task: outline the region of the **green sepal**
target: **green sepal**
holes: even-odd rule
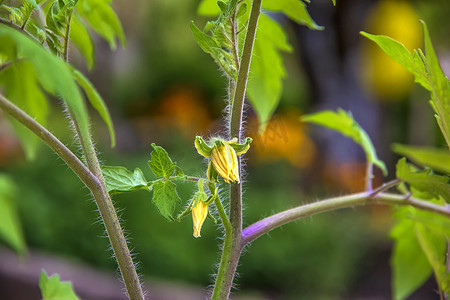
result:
[[[243,144],[233,143],[228,144],[234,149],[237,155],[241,155],[246,153],[250,147],[250,145],[252,142],[253,141],[252,138],[248,137],[247,137],[244,142]]]
[[[208,211],[207,218],[214,222],[214,224],[217,224],[217,219],[215,219],[212,215],[208,209]]]
[[[207,205],[209,205],[213,203],[218,196],[218,188],[216,187],[214,191],[214,192],[215,193],[208,197],[208,198],[206,202]]]
[[[191,201],[189,205],[186,209],[187,210],[185,210],[177,216],[177,221],[180,222],[181,222],[181,219],[188,215],[191,212],[194,205],[194,201]]]
[[[196,136],[195,142],[194,143],[195,147],[200,155],[204,156],[204,157],[208,158],[212,155],[211,154],[213,148],[208,145],[203,139],[201,136]]]

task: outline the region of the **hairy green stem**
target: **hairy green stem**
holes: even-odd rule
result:
[[[124,236],[115,210],[106,188],[104,180],[97,161],[98,168],[89,169],[63,144],[52,134],[45,128],[1,94],[0,95],[0,108],[24,125],[42,140],[59,156],[60,156],[90,190],[93,195],[100,212],[123,278],[128,292],[129,298],[135,300],[140,300],[144,299],[142,289]]]
[[[241,184],[230,184],[230,206],[229,211],[231,230],[225,232],[224,242],[221,260],[212,296],[212,300],[224,300],[229,299],[229,297],[238,263],[243,248],[242,235],[242,188]],[[262,0],[254,0],[252,4],[241,60],[239,66],[238,76],[234,86],[233,98],[231,102],[229,132],[231,138],[237,138],[239,142],[241,138],[242,121],[243,109],[249,71],[258,21],[261,10]],[[241,170],[241,160],[238,156],[239,170]]]
[[[84,122],[79,122],[68,106],[67,111],[76,131],[88,168],[98,180],[99,184],[91,190],[102,219],[122,276],[129,298],[133,300],[143,300],[144,296],[138,275],[122,229],[113,203],[108,192],[91,136],[89,127]],[[70,26],[72,14],[70,14],[68,20],[64,42],[64,51],[63,56],[65,61],[68,62],[68,57]]]
[[[377,204],[390,205],[409,205],[424,210],[432,212],[449,217],[450,215],[450,207],[447,203],[445,206],[440,206],[427,201],[408,197],[402,195],[387,193],[382,193],[374,194],[370,192],[363,192],[344,196],[332,198],[304,205],[287,210],[268,217],[257,222],[249,226],[243,230],[243,239],[244,245],[246,245],[263,235],[278,227],[296,220],[313,215],[343,208],[370,204],[373,205]]]
[[[226,276],[226,270],[227,270],[230,258],[230,254],[232,253],[232,231],[233,229],[229,219],[219,197],[216,197],[215,204],[217,209],[223,225],[224,225],[225,235],[224,243],[222,251],[221,259],[218,272],[215,286],[212,295],[211,299],[222,299],[221,296],[222,291],[226,290],[232,288],[230,287],[224,286],[228,283],[224,280],[217,280]]]
[[[70,32],[70,28],[72,16],[72,12],[71,14],[69,14],[67,22],[66,31],[64,39],[63,57],[64,61],[68,62],[69,48],[69,42],[70,36],[69,38]]]
[[[92,192],[98,208],[108,236],[122,276],[129,298],[133,300],[143,300],[144,296],[138,275],[122,229],[113,203],[108,192],[106,185],[100,166],[92,139],[88,128],[80,125],[73,116],[68,108],[69,115],[72,120],[75,129],[77,133],[86,162],[89,169],[99,181],[99,185]]]
[[[249,20],[247,28],[247,32],[244,44],[238,76],[236,82],[234,96],[231,107],[230,130],[231,138],[240,138],[240,135],[242,123],[242,117],[244,101],[246,90],[251,60],[258,21],[261,9],[262,0],[254,0],[252,4]]]

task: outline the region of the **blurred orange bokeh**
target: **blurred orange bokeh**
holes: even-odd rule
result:
[[[270,121],[265,124],[265,128],[262,134],[259,133],[259,124],[256,118],[250,119],[248,123],[247,136],[253,137],[252,149],[257,162],[271,162],[285,159],[291,164],[296,167],[303,168],[311,166],[316,156],[316,148],[313,142],[307,134],[305,126],[300,120],[301,112],[297,109],[291,108],[283,113],[275,115]]]

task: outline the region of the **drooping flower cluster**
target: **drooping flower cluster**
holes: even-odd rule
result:
[[[194,195],[192,200],[189,206],[183,213],[179,215],[178,220],[192,212],[193,228],[193,236],[197,238],[201,236],[201,229],[206,218],[208,217],[216,222],[209,211],[208,206],[218,199],[218,188],[214,186],[218,179],[219,174],[227,183],[240,183],[239,166],[237,156],[248,152],[252,138],[247,138],[243,144],[238,144],[236,139],[227,141],[217,138],[212,139],[209,145],[204,141],[202,137],[197,136],[195,142],[195,146],[199,154],[210,159],[208,164],[207,175],[209,188],[211,195],[208,197],[204,190],[205,179],[200,178],[198,182],[198,190]]]

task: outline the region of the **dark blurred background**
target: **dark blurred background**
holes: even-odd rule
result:
[[[251,108],[247,108],[246,129],[255,141],[246,157],[247,171],[244,187],[245,225],[275,212],[335,195],[360,191],[364,188],[364,153],[348,139],[325,129],[301,124],[298,119],[301,114],[340,107],[350,111],[372,138],[380,158],[386,162],[392,179],[397,156],[389,150],[393,142],[442,146],[443,142],[428,103],[429,94],[413,83],[413,77],[360,35],[358,31],[388,35],[400,41],[410,50],[423,46],[419,18],[426,21],[445,73],[450,72],[450,26],[447,19],[450,14],[450,2],[446,0],[422,0],[410,1],[338,0],[335,8],[329,0],[313,0],[308,7],[314,20],[325,27],[325,31],[312,31],[294,24],[278,15],[273,15],[287,30],[294,52],[284,57],[288,75],[279,108],[262,136],[257,134],[258,122]],[[114,6],[123,24],[128,47],[112,52],[102,39],[96,39],[96,67],[89,73],[73,47],[71,61],[86,73],[96,86],[110,108],[117,133],[117,146],[111,150],[106,128],[93,111],[95,134],[101,159],[105,165],[123,165],[130,169],[141,168],[148,179],[154,178],[147,166],[152,142],[163,146],[188,175],[200,175],[206,164],[192,146],[196,135],[211,136],[218,133],[225,123],[223,119],[226,93],[226,80],[210,57],[202,52],[193,40],[189,27],[190,19],[201,25],[207,20],[196,15],[198,0],[176,1],[116,0]],[[390,208],[376,206],[343,210],[302,220],[278,229],[254,242],[244,253],[238,272],[236,294],[261,299],[391,299],[389,262],[391,243],[388,234],[392,221]],[[21,146],[1,115],[0,131],[0,169],[11,174],[20,189],[17,204],[30,253],[39,253],[59,257],[111,273],[116,269],[95,205],[88,191],[64,163],[43,146],[36,161],[26,162]],[[151,202],[151,194],[141,191],[113,196],[119,210],[141,273],[147,282],[165,282],[158,287],[193,287],[203,293],[211,282],[219,257],[220,231],[211,221],[206,220],[200,240],[192,237],[192,219],[169,223],[160,217]],[[73,149],[77,149],[56,102],[50,129]],[[435,283],[431,280],[410,299],[438,299]],[[183,184],[178,187],[182,200],[187,203],[193,192],[193,185]],[[1,261],[12,261],[7,249],[0,251],[0,267],[15,266]],[[10,286],[0,283],[0,294]],[[386,180],[377,173],[376,184]],[[78,286],[77,279],[62,277]],[[27,264],[27,257],[20,260],[20,265]],[[37,287],[38,273],[33,284]],[[46,259],[41,268],[52,259]]]

